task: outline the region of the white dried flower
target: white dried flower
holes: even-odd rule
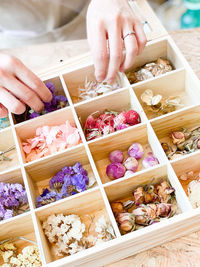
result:
[[[75,253],[86,248],[85,247],[82,241],[83,235],[85,231],[85,226],[81,221],[79,216],[75,215],[74,214],[65,216],[63,214],[59,214],[57,215],[53,215],[49,216],[45,222],[43,224],[43,228],[46,235],[51,243],[55,243],[55,250],[56,254],[60,256],[65,255],[70,255]],[[56,220],[57,224],[52,225],[52,220]]]

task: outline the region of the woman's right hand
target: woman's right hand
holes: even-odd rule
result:
[[[25,110],[27,105],[36,112],[40,112],[44,109],[44,105],[42,101],[47,102],[51,101],[52,95],[50,91],[40,79],[31,71],[18,59],[12,56],[6,54],[0,53],[0,118],[7,116],[9,111],[15,114],[22,114]]]

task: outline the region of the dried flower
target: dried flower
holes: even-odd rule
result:
[[[171,194],[175,192],[175,189],[170,186],[168,182],[164,180],[164,181],[157,185],[156,186],[157,192],[158,190],[158,195],[160,199],[161,202],[164,203],[168,203],[171,198]]]
[[[138,160],[139,159],[143,157],[144,153],[142,145],[138,143],[134,143],[129,147],[128,151],[128,155],[131,157],[133,157]]]
[[[114,150],[116,151],[112,151],[109,155],[109,159],[111,162],[115,162],[122,163],[124,158],[123,152],[120,150]]]
[[[128,79],[131,84],[133,83],[137,83],[137,82],[146,80],[166,73],[172,70],[173,69],[172,66],[168,60],[160,58],[159,57],[156,61],[148,63],[143,66],[139,68],[135,71],[128,71],[126,74]]]
[[[126,171],[125,167],[120,163],[112,163],[108,165],[106,169],[106,173],[109,178],[112,179],[117,179],[123,177]]]
[[[137,160],[133,157],[128,157],[124,163],[125,168],[128,170],[129,170],[134,173],[134,171],[135,173],[138,167],[138,163]]]
[[[148,153],[150,154],[146,157],[144,159],[142,163],[144,167],[145,168],[149,168],[159,164],[159,162],[157,158],[152,154],[154,153]]]
[[[111,203],[111,207],[113,212],[115,215],[116,216],[120,213],[126,212],[125,211],[124,206],[122,202],[118,201],[115,201]]]
[[[0,242],[0,256],[2,256],[4,263],[4,264],[0,266],[9,266],[7,267],[14,266],[18,266],[25,267],[23,266],[32,267],[39,267],[42,265],[38,248],[35,244],[35,242],[27,239],[23,237],[18,237],[12,239],[6,240],[2,242]],[[22,253],[17,253],[17,248],[13,242],[18,239],[21,239],[34,244],[35,245],[29,245],[23,248]]]
[[[124,212],[126,213],[119,213],[116,218],[116,220],[119,226],[120,232],[121,230],[123,234],[124,233],[130,232],[135,230],[135,216],[130,213]]]
[[[184,133],[180,132],[172,132],[171,136],[172,135],[173,144],[177,145],[183,143],[185,141],[185,137]]]
[[[101,136],[104,136],[119,130],[125,129],[126,128],[137,124],[141,122],[140,116],[137,112],[133,110],[126,111],[128,112],[122,111],[121,113],[113,111],[106,111],[98,116],[97,118],[94,118],[94,114],[99,112],[96,112],[88,116],[84,124],[84,132],[86,136],[87,141],[95,139]]]
[[[15,184],[6,183],[0,182],[0,221],[3,220],[8,219],[19,214],[24,211],[27,209],[23,210],[23,209],[28,203],[26,192],[23,186],[22,185],[17,183]]]
[[[42,194],[36,198],[36,202],[38,208],[42,206],[59,200],[64,198],[84,191],[88,188],[89,188],[89,180],[87,171],[83,168],[80,162],[76,162],[73,166],[67,166],[57,173],[50,179],[49,184],[50,192],[47,188],[43,190]],[[92,185],[93,186],[95,182],[93,182]]]
[[[93,81],[88,81],[87,77],[86,76],[85,84],[85,88],[79,88],[79,101],[87,100],[98,96],[104,94],[106,94],[113,91],[118,89],[122,86],[121,81],[119,73],[116,78],[116,80],[112,85],[105,82],[97,83],[99,82]]]
[[[63,124],[56,126],[43,126],[36,129],[35,133],[35,137],[31,138],[28,138],[25,143],[24,141],[22,144],[26,157],[26,161],[28,162],[39,159],[65,149],[68,148],[75,146],[81,143],[82,142],[80,136],[78,129],[74,126],[68,121],[67,121]]]

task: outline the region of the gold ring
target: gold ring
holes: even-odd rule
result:
[[[133,31],[126,34],[126,35],[122,37],[123,40],[127,37],[131,35],[135,35],[135,32]]]

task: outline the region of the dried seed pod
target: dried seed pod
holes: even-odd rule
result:
[[[153,74],[148,70],[143,68],[139,70],[140,71],[135,72],[135,76],[138,82],[139,81],[143,81],[148,79],[153,78]]]
[[[159,104],[162,99],[162,96],[158,94],[159,95],[154,96],[151,101],[151,105],[155,106]]]
[[[172,139],[173,144],[177,145],[180,144],[185,141],[185,137],[183,132],[172,132],[172,134],[171,134],[173,141]]]

